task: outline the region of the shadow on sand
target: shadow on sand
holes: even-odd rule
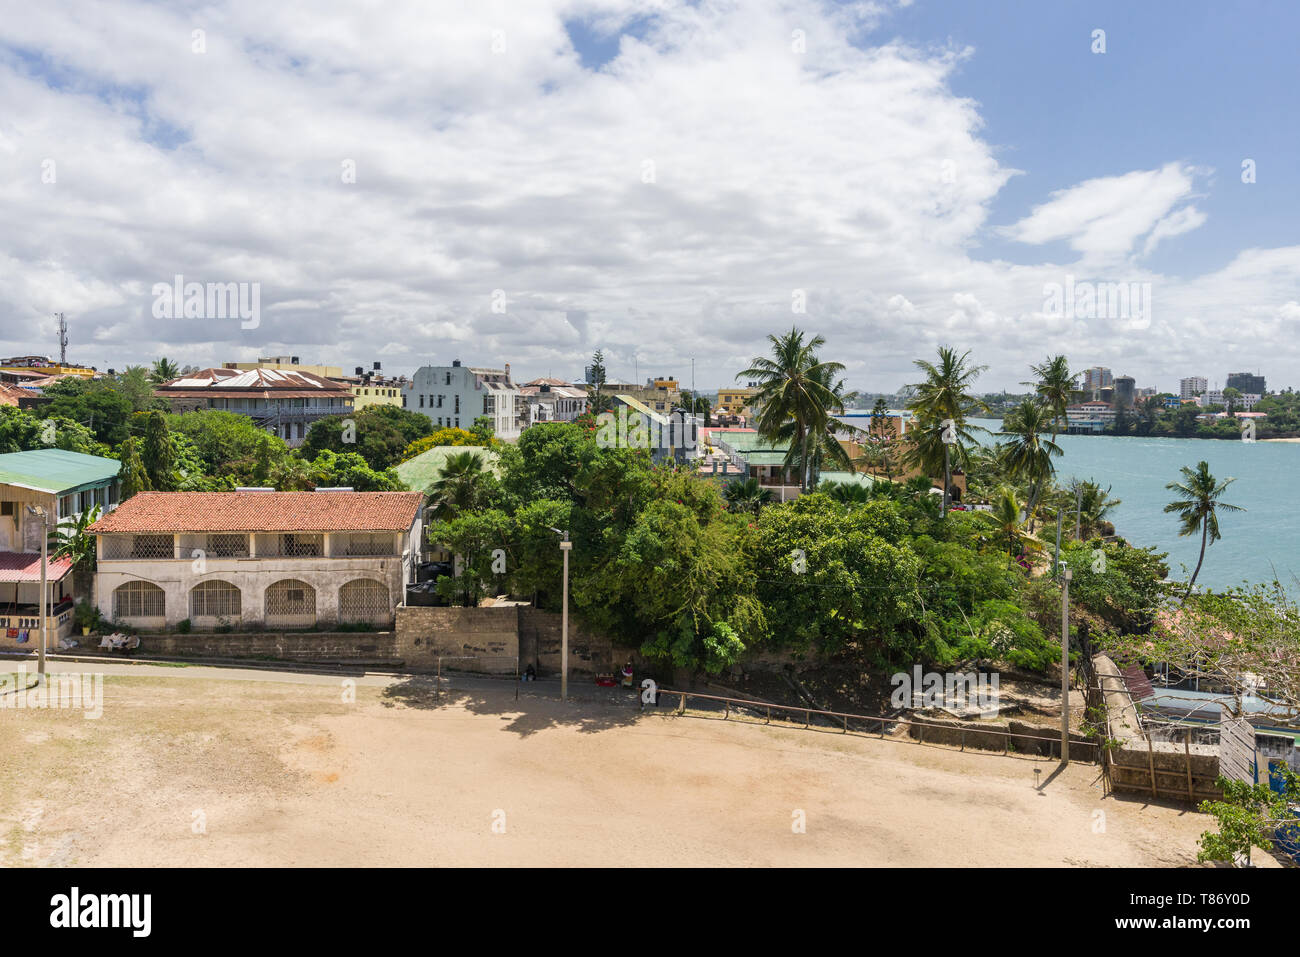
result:
[[[517,693],[513,679],[497,679],[443,674],[440,689],[438,679],[430,675],[411,675],[386,687],[382,694],[385,707],[401,706],[425,710],[462,709],[476,715],[498,715],[505,723],[502,729],[524,737],[552,728],[572,728],[584,733],[595,733],[634,724],[640,716],[639,700],[636,693],[622,689],[597,689],[570,685],[570,701],[560,701],[558,680],[521,683]]]

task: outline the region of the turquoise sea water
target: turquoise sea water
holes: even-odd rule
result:
[[[1135,545],[1152,545],[1168,554],[1171,577],[1185,579],[1196,565],[1200,537],[1179,537],[1177,517],[1162,510],[1175,497],[1164,485],[1181,479],[1179,468],[1205,460],[1216,479],[1237,478],[1222,496],[1222,500],[1248,509],[1243,513],[1219,513],[1221,540],[1208,547],[1198,582],[1214,587],[1281,580],[1294,595],[1300,592],[1300,500],[1295,493],[1300,473],[1300,443],[1222,441],[1214,440],[1066,435],[1057,438],[1065,454],[1055,460],[1061,485],[1076,477],[1112,486],[1111,495],[1123,503],[1110,514],[1118,533]],[[1001,422],[984,420],[974,423],[997,432]]]

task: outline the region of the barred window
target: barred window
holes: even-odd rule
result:
[[[375,623],[388,620],[392,615],[388,588],[383,583],[368,579],[358,579],[349,582],[340,587],[338,595],[338,614],[340,622],[370,622]]]
[[[135,618],[159,618],[165,616],[165,594],[162,588],[152,583],[143,581],[131,581],[119,586],[113,592],[113,618],[119,620]]]
[[[174,558],[174,544],[172,535],[135,535],[132,541],[131,558]]]
[[[191,618],[206,617],[238,617],[241,613],[241,591],[231,583],[219,580],[211,580],[200,583],[192,588],[190,594],[190,614]]]
[[[307,583],[296,580],[281,580],[267,587],[265,594],[265,616],[268,623],[275,624],[311,625],[315,623],[316,607],[316,596],[315,589]]]

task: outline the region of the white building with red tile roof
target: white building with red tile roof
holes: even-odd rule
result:
[[[414,581],[423,531],[423,495],[418,492],[362,492],[342,491],[284,492],[256,490],[226,493],[141,492],[90,527],[97,538],[97,596],[101,614],[123,628],[172,629],[187,619],[198,631],[226,626],[272,630],[304,628],[341,623],[365,623],[380,627],[392,626],[395,607],[403,602],[407,583]]]

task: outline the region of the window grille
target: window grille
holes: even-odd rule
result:
[[[165,616],[165,594],[162,588],[152,583],[143,581],[133,581],[125,583],[114,590],[113,615],[115,620],[138,618],[161,618]]]
[[[388,589],[383,583],[368,579],[358,579],[349,582],[340,587],[338,595],[339,622],[359,622],[382,623],[391,619],[392,613]]]
[[[174,546],[173,535],[135,535],[132,544],[130,557],[145,559],[169,559],[174,557]]]
[[[283,580],[274,583],[265,590],[265,616],[268,624],[309,625],[316,623],[316,596],[315,589],[307,583],[296,580]]]
[[[218,580],[211,580],[196,585],[190,592],[190,618],[214,617],[238,618],[241,613],[241,594],[238,588],[230,583]]]

